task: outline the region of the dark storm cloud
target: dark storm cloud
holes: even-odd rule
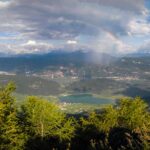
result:
[[[14,24],[14,28],[17,30],[35,38],[50,38],[55,39],[60,38],[62,39],[75,37],[79,35],[84,35],[97,36],[102,31],[110,32],[116,36],[119,35],[123,35],[127,34],[127,24],[130,19],[135,15],[140,14],[144,11],[144,2],[141,0],[110,0],[82,0],[84,1],[78,0],[21,0],[12,0],[10,5],[6,8],[3,9],[3,16],[6,14],[6,18],[0,17],[0,18],[5,20],[8,23]]]
[[[137,13],[141,14],[144,10],[145,12],[144,0],[80,0],[81,2],[85,1],[83,2],[96,3],[100,5],[108,6],[117,8],[122,10],[129,11],[136,13]]]
[[[32,45],[31,52],[40,51],[42,48],[48,51],[47,47],[56,49],[61,47],[68,48],[79,49],[83,47],[88,48],[93,50],[97,49],[104,50],[108,52],[116,51],[122,52],[127,49],[130,51],[133,47],[122,41],[122,37],[127,37],[129,36],[146,34],[150,29],[148,23],[144,22],[147,15],[148,11],[145,6],[144,0],[12,0],[2,1],[0,0],[0,34],[3,32],[15,33],[16,37],[5,36],[5,41],[9,42],[11,40],[15,39],[15,42],[10,45],[3,44],[2,47],[6,47],[6,51],[10,50],[8,51],[16,52],[17,47],[23,51],[23,52],[28,51],[29,46],[24,46],[30,41],[34,41],[38,46],[36,47]],[[142,25],[137,21],[139,18],[144,20]],[[77,44],[65,44],[70,40]],[[37,41],[41,41],[42,44],[38,45]],[[0,38],[4,40],[4,37],[0,35],[0,37]],[[55,41],[55,44],[51,43],[51,41]],[[17,46],[16,42],[17,40],[19,44]],[[19,40],[22,41],[22,43],[19,43]],[[64,43],[59,42],[64,40]],[[89,42],[85,41],[88,39]]]

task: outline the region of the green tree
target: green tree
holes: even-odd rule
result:
[[[120,126],[123,126],[133,130],[143,130],[150,127],[150,115],[148,109],[149,108],[147,104],[139,97],[137,97],[134,99],[125,98],[120,101],[120,106],[119,104],[118,112],[119,122]]]
[[[58,106],[55,104],[48,101],[44,99],[32,96],[30,97],[28,97],[28,98],[22,106],[21,108],[20,115],[22,127],[23,127],[25,131],[31,138],[36,137],[40,138],[40,141],[44,141],[46,139],[56,138],[57,139],[60,141],[70,141],[71,139],[74,135],[75,126],[74,125],[74,120],[72,119],[66,119],[66,115],[60,111]]]
[[[13,83],[9,83],[6,87],[2,87],[0,90],[0,149],[3,150],[18,150],[23,148],[25,141],[25,135],[22,133],[18,124],[17,114],[17,110],[14,102],[15,100],[13,96],[12,97],[12,93],[15,89],[15,85]]]
[[[123,147],[127,149],[139,149],[143,148],[148,149],[150,148],[149,143],[150,145],[150,117],[149,108],[147,104],[140,98],[138,97],[133,99],[127,98],[123,98],[118,105],[119,106],[112,107],[114,106],[109,106],[104,109],[101,113],[97,114],[98,113],[93,113],[87,118],[81,119],[81,131],[82,137],[80,138],[86,137],[86,144],[90,143],[93,145],[94,149],[97,149],[98,145],[101,149],[109,148],[109,144],[115,149],[120,149]]]
[[[150,116],[149,108],[148,104],[147,104],[139,97],[134,98],[136,99],[125,98],[120,101],[120,104],[118,108],[118,123],[120,127],[123,127],[131,130],[131,131],[140,135],[140,139],[141,139],[144,144],[145,142],[145,146],[148,146],[150,150]]]
[[[97,114],[98,113],[91,113],[89,117],[87,119],[83,118],[81,118],[81,127],[80,132],[81,136],[80,138],[85,142],[87,146],[86,149],[94,149],[92,150],[101,149],[107,149],[109,148],[107,138],[110,130],[114,127],[118,125],[117,121],[118,117],[118,115],[117,110],[112,107],[114,106],[108,106],[108,107],[104,109],[101,113]],[[83,138],[85,139],[82,139]]]

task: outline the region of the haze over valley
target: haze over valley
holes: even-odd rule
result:
[[[57,98],[62,104],[66,103],[68,111],[70,103],[73,105],[84,105],[107,104],[107,98],[110,104],[122,97],[134,97],[139,96],[147,100],[149,99],[150,95],[150,58],[149,54],[145,55],[139,54],[139,56],[132,54],[132,56],[125,55],[116,57],[109,54],[103,53],[95,53],[79,51],[72,52],[58,51],[42,54],[44,55],[38,54],[26,55],[18,56],[0,57],[0,66],[1,70],[0,75],[0,83],[4,85],[11,81],[15,82],[17,86],[16,95],[17,93],[18,97],[28,95],[47,96],[53,96]],[[80,108],[75,107],[75,111],[79,110],[79,108],[83,111],[86,110],[83,106]],[[97,101],[93,100],[95,98],[97,97]],[[105,102],[102,101],[105,99]]]

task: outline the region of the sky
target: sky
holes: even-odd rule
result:
[[[150,0],[0,0],[0,55],[8,54],[23,54],[38,53],[40,54],[47,53],[54,50],[59,50],[74,51],[78,50],[108,53],[115,55],[120,54],[125,54],[137,52],[150,52]]]

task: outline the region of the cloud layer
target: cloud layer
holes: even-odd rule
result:
[[[49,50],[61,48],[79,49],[81,48],[114,53],[123,53],[130,52],[135,50],[134,43],[130,43],[128,42],[131,37],[138,38],[138,36],[147,36],[150,32],[150,28],[149,23],[147,19],[149,15],[149,10],[146,6],[144,0],[102,0],[34,0],[7,0],[5,1],[0,1],[0,41],[0,51],[4,50],[11,53],[28,53],[45,52]],[[30,45],[25,45],[28,43]],[[27,42],[30,41],[30,44]]]

